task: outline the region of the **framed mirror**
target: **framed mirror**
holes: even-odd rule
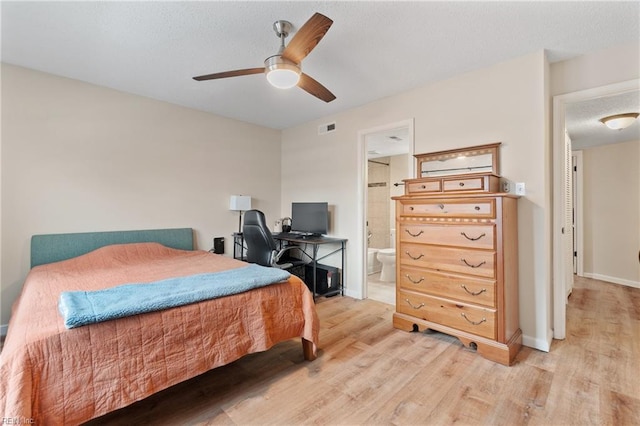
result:
[[[490,144],[444,151],[439,152],[415,155],[417,163],[418,178],[447,176],[454,175],[482,173],[499,176],[499,149],[501,142]]]

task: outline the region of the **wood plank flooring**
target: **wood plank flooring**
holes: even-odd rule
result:
[[[154,424],[292,425],[298,424],[347,425],[391,424],[396,425],[480,424],[501,425],[640,425],[640,290],[588,279],[577,279],[568,307],[567,339],[560,341],[554,340],[550,354],[524,347],[511,368],[484,359],[451,337],[437,333],[409,333],[392,329],[393,306],[369,300],[362,301],[341,297],[320,300],[317,306],[322,325],[320,357],[312,362],[303,361],[300,340],[284,342],[263,353],[254,354],[185,382],[133,405],[95,420],[90,424]]]

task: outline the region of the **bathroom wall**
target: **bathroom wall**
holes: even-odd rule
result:
[[[395,186],[394,183],[401,183],[403,179],[412,178],[408,175],[409,171],[408,154],[370,159],[368,163],[368,207],[367,211],[369,230],[372,234],[369,243],[369,248],[388,248],[393,246],[390,237],[390,229],[395,226],[395,203],[390,197],[404,194],[404,185]]]
[[[396,155],[389,157],[390,161],[390,196],[402,196],[405,192],[404,185],[395,186],[394,183],[401,183],[405,179],[415,178],[415,176],[410,175],[409,160],[409,154],[404,154],[402,155]],[[390,205],[389,226],[391,228],[395,227],[395,201],[390,199],[389,201]]]
[[[369,242],[369,247],[374,248],[386,248],[390,247],[390,229],[389,225],[390,205],[390,157],[382,157],[368,160],[368,191],[367,195],[368,205],[367,212],[368,230],[371,235]]]

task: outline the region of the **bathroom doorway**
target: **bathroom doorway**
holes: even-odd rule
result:
[[[364,229],[365,254],[364,264],[365,274],[364,297],[390,304],[395,304],[395,205],[391,197],[404,194],[403,180],[413,176],[413,121],[381,127],[363,134],[363,143],[366,160],[364,186]]]

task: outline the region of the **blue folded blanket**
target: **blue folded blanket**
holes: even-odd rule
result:
[[[96,291],[79,291],[63,292],[60,297],[59,310],[63,316],[65,325],[68,329],[122,317],[174,307],[243,292],[256,288],[284,281],[289,278],[290,273],[277,268],[270,268],[252,264],[244,267],[213,273],[208,273],[167,279],[150,283],[127,284]]]

